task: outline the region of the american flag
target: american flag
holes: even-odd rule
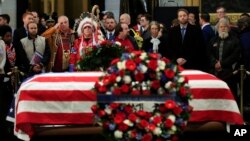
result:
[[[17,94],[16,103],[15,134],[19,139],[28,140],[34,135],[34,126],[39,125],[89,125],[93,124],[94,116],[91,110],[92,105],[96,104],[96,96],[91,90],[98,79],[104,73],[98,72],[76,72],[72,73],[47,73],[34,76],[34,77],[22,84]],[[193,111],[191,114],[190,122],[216,121],[220,121],[232,124],[243,124],[243,120],[240,113],[236,102],[231,92],[226,83],[212,75],[207,73],[195,70],[184,70],[181,74],[188,77],[193,99],[189,102],[193,107]]]

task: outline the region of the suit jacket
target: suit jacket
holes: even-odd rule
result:
[[[196,69],[204,71],[208,71],[209,66],[208,61],[208,56],[206,46],[205,46],[203,37],[201,29],[198,26],[192,25],[188,23],[183,41],[182,40],[181,30],[179,25],[171,28],[169,31],[167,43],[167,57],[171,59],[175,63],[178,58],[183,58],[187,60],[187,62],[182,66],[186,69]]]
[[[16,65],[19,67],[21,67],[22,62],[20,61],[24,58],[23,57],[20,52],[23,52],[21,51],[20,51],[20,47],[22,47],[20,40],[23,38],[27,37],[27,33],[25,28],[24,27],[20,27],[22,28],[19,28],[14,31],[13,40],[13,47],[15,48],[16,54]]]
[[[205,44],[208,45],[209,41],[215,36],[215,33],[211,26],[212,25],[205,25],[202,30],[203,35]]]

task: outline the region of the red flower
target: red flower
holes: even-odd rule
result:
[[[108,42],[108,40],[103,40],[100,44],[101,46],[105,46]]]
[[[136,114],[141,117],[145,117],[146,116],[146,112],[142,110],[139,110],[139,112],[138,110]]]
[[[142,52],[143,51],[138,51],[136,50],[131,53],[135,54],[135,56],[140,56]]]
[[[116,64],[120,61],[120,58],[115,58],[117,59],[113,59],[111,63],[111,65],[115,65]]]
[[[112,103],[109,105],[111,108],[112,109],[116,109],[121,105],[117,103]]]
[[[153,82],[152,80],[151,87],[156,90],[159,88],[160,88],[160,81],[158,80],[154,80]]]
[[[142,93],[144,95],[150,95],[151,94],[150,90],[143,90]]]
[[[183,111],[181,107],[177,106],[173,109],[174,114],[176,115],[180,115],[182,111]]]
[[[152,139],[153,139],[151,134],[149,133],[144,135],[143,136],[141,141],[152,141]]]
[[[165,113],[167,109],[166,108],[164,104],[160,104],[159,106],[159,110],[161,113]]]
[[[118,130],[123,131],[121,132],[125,132],[128,128],[128,125],[127,125],[122,122],[122,123],[118,125]]]
[[[146,120],[142,119],[140,123],[138,124],[139,128],[144,129],[149,126],[149,122]]]
[[[180,87],[180,90],[179,91],[181,96],[183,97],[187,96],[187,93],[185,87]]]
[[[93,105],[92,104],[91,109],[93,112],[94,113],[96,113],[98,109],[98,106],[97,105]]]
[[[112,93],[115,95],[120,95],[121,93],[121,89],[119,88],[114,88]]]
[[[158,59],[159,58],[159,54],[157,53],[150,53],[149,55],[150,59]]]
[[[110,81],[110,83],[115,83],[116,81],[116,74],[112,73],[109,77]]]
[[[106,93],[107,92],[107,88],[104,86],[100,86],[98,89],[99,92],[102,93]]]
[[[174,124],[172,120],[168,119],[167,118],[164,124],[166,128],[171,128]]]
[[[109,128],[109,124],[111,124],[107,121],[105,121],[104,123],[103,121],[102,127],[103,125],[103,129],[108,129]]]
[[[102,80],[104,86],[108,86],[106,85],[110,84],[110,77],[108,76],[104,76]]]
[[[131,88],[127,85],[125,84],[121,86],[121,89],[122,93],[128,94],[130,89]]]
[[[98,112],[98,116],[101,117],[105,116],[106,114],[104,110],[99,110]]]
[[[114,118],[114,122],[117,124],[118,124],[122,123],[125,119],[125,114],[121,112],[120,112],[116,114]]]
[[[118,75],[122,77],[125,75],[125,74],[124,70],[120,70]]]
[[[148,64],[148,68],[154,70],[152,71],[156,71],[157,67],[157,60],[150,60]]]
[[[156,124],[158,124],[162,122],[162,117],[160,116],[155,116],[153,119],[153,123]]]
[[[170,140],[173,141],[178,141],[179,139],[180,138],[176,135],[173,135],[172,139]]]
[[[166,76],[167,77],[171,79],[175,76],[175,72],[173,70],[169,69],[165,70],[164,72]]]
[[[128,119],[133,122],[137,122],[135,121],[139,118],[135,115],[137,114],[132,113],[130,115],[129,113]]]
[[[132,130],[131,133],[131,135],[130,135],[132,139],[136,138],[137,133],[136,130]]]
[[[134,59],[134,60],[136,64],[140,64],[142,60],[138,57]]]
[[[135,80],[141,82],[144,80],[144,74],[140,72],[139,72],[135,74]]]
[[[99,82],[95,82],[95,83],[94,87],[98,89],[101,85],[100,86]]]
[[[133,107],[131,105],[127,105],[124,107],[124,111],[127,113],[132,113],[133,111]]]
[[[135,95],[133,96],[137,95],[140,95],[140,90],[132,90],[131,95]]]
[[[176,105],[175,101],[171,100],[167,100],[165,103],[165,107],[168,109],[173,109],[177,106]]]
[[[136,65],[134,61],[130,59],[128,60],[127,60],[125,64],[126,68],[130,71],[134,71],[136,69]]]
[[[155,130],[156,127],[155,124],[149,124],[148,129],[151,131]]]

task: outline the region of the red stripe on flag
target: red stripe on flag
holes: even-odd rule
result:
[[[39,124],[52,125],[56,125],[79,124],[93,124],[94,122],[94,114],[92,113],[40,113],[26,112],[22,112],[17,115],[17,119],[19,119],[16,123],[18,128],[19,123],[26,123]],[[22,118],[24,117],[33,117],[31,118]]]
[[[19,101],[24,100],[41,101],[96,101],[96,95],[93,91],[89,90],[84,91],[82,90],[22,90],[20,94]]]
[[[192,94],[194,99],[227,99],[234,100],[234,98],[230,90],[229,89],[217,88],[192,88],[191,90],[191,94]]]
[[[215,110],[205,110],[203,111],[193,111],[191,114],[189,121],[191,122],[195,122],[212,121],[220,121],[225,123],[238,124],[242,125],[244,122],[242,118],[239,113],[231,112],[227,111]]]
[[[220,80],[218,78],[212,75],[206,74],[201,74],[195,75],[191,74],[193,75],[182,75],[185,76],[189,79],[187,80]]]

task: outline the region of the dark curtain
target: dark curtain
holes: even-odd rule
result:
[[[93,6],[96,5],[98,5],[101,13],[103,11],[105,10],[105,0],[89,0],[90,7],[89,11],[91,11]]]
[[[158,6],[158,0],[121,0],[120,7],[120,14],[126,13],[130,14],[131,18],[131,23],[132,25],[136,24],[136,19],[137,15],[143,13],[141,14],[147,13],[151,15],[153,15],[154,8]]]

